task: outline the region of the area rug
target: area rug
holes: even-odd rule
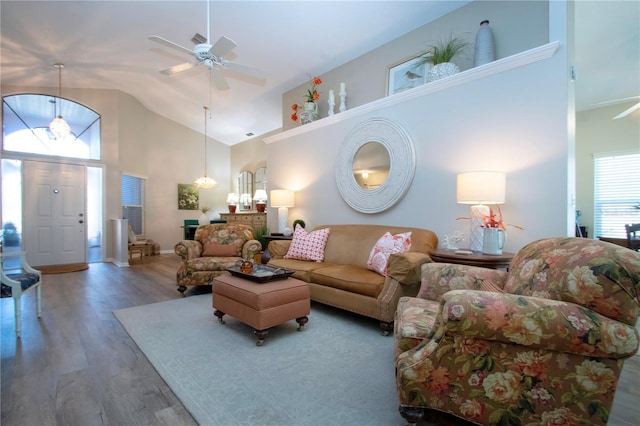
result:
[[[297,323],[293,321],[271,329],[263,346],[257,346],[251,328],[226,315],[226,324],[221,324],[213,314],[210,293],[159,303],[114,311],[116,317],[173,391],[200,425],[382,425],[389,426],[406,424],[398,412],[398,402],[394,379],[393,337],[380,335],[376,321],[322,305],[313,304],[308,323],[303,331],[297,332]]]

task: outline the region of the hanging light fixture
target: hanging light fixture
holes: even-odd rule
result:
[[[205,120],[204,127],[204,135],[205,153],[204,160],[205,164],[204,175],[196,180],[194,184],[201,188],[213,188],[218,186],[218,183],[212,178],[207,175],[207,124],[206,126],[207,120],[207,115],[208,107],[204,105],[204,116]]]
[[[66,121],[63,118],[59,109],[57,117],[53,119],[49,125],[49,128],[52,133],[58,140],[65,139],[70,133],[70,127]],[[53,65],[59,70],[59,88],[58,99],[56,102],[56,106],[59,102],[61,105],[61,72],[64,67],[63,63],[57,63]]]

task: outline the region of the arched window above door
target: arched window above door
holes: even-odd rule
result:
[[[32,94],[17,94],[3,97],[3,151],[25,153],[50,156],[98,160],[101,158],[100,115],[88,107],[66,99],[48,95]],[[62,115],[71,128],[71,133],[62,140],[56,139],[49,129],[49,123],[58,115]]]

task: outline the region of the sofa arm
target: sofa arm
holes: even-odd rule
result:
[[[192,240],[182,240],[174,246],[174,252],[184,261],[186,261],[194,258],[201,257],[203,249],[202,243],[200,241]]]
[[[454,290],[443,295],[441,303],[441,320],[447,334],[459,335],[465,337],[495,341],[569,353],[592,357],[626,358],[637,353],[639,341],[638,334],[634,327],[609,318],[576,304],[554,300],[495,292],[462,290]]]
[[[287,253],[291,244],[291,240],[271,240],[268,245],[268,249],[271,259],[276,259],[283,258]]]
[[[422,265],[421,278],[421,286],[417,297],[429,300],[439,301],[443,295],[449,291],[462,289],[473,290],[479,290],[486,286],[496,287],[497,290],[502,289],[506,281],[508,273],[506,271],[465,265],[442,263],[427,263]]]
[[[261,243],[257,240],[247,240],[243,245],[242,250],[242,259],[253,261],[256,254],[260,253],[262,251],[262,247]]]
[[[412,284],[420,282],[421,276],[421,269],[422,265],[432,261],[428,254],[420,252],[404,252],[390,255],[387,273],[387,275],[402,284]]]

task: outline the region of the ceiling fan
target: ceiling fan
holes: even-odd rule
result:
[[[220,90],[227,90],[229,86],[221,72],[221,68],[225,68],[237,72],[259,79],[263,79],[267,76],[264,71],[223,59],[223,57],[233,49],[237,44],[225,36],[220,37],[216,43],[212,45],[208,43],[210,39],[210,1],[207,1],[207,37],[205,38],[197,33],[192,39],[196,44],[193,50],[177,44],[159,36],[154,35],[147,38],[153,41],[187,54],[194,56],[194,60],[167,68],[159,71],[161,73],[168,76],[197,67],[202,64],[206,66],[211,72],[211,77],[216,87]]]
[[[613,117],[613,120],[621,119],[629,115],[640,108],[640,102],[639,102],[624,111]],[[601,102],[597,104],[603,106],[617,104],[629,101],[636,99],[640,99],[640,96],[634,96],[626,98],[618,99],[610,101]]]

